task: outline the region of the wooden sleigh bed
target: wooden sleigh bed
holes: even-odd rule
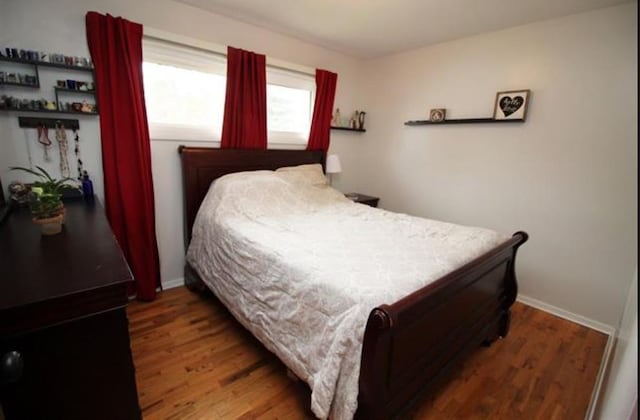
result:
[[[510,322],[510,309],[517,295],[515,263],[517,249],[529,238],[525,232],[517,232],[507,241],[474,260],[398,301],[372,309],[365,330],[361,359],[357,418],[370,419],[386,419],[400,415],[431,386],[436,383],[467,354],[482,344],[489,344],[499,337],[506,337]],[[230,173],[257,170],[273,170],[279,167],[313,163],[325,164],[325,153],[315,151],[211,149],[180,146],[184,187],[185,221],[185,243],[189,243],[191,231],[199,207],[213,180]],[[192,290],[202,291],[208,289],[188,263],[185,267],[185,284]]]

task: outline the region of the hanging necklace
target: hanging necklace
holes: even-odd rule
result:
[[[26,131],[28,130],[23,130],[25,135],[25,139],[27,155],[29,164],[29,168],[32,169],[34,168],[31,151],[30,142],[30,134]]]
[[[62,178],[68,178],[70,175],[70,173],[67,155],[68,151],[68,142],[65,129],[63,123],[56,123],[55,129],[56,139],[59,145],[60,163],[60,170]]]
[[[48,153],[48,149],[52,144],[51,140],[48,137],[48,129],[45,124],[40,124],[37,129],[38,133],[38,142],[44,146],[44,160],[49,163],[51,160]]]
[[[77,161],[77,167],[78,175],[77,179],[82,182],[83,170],[83,161],[81,160],[80,153],[80,147],[78,130],[75,128],[73,128],[74,138],[75,148],[74,146],[74,151]]]

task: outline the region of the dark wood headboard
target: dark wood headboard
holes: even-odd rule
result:
[[[216,179],[227,174],[244,171],[263,170],[274,170],[280,167],[314,163],[325,164],[325,152],[321,151],[293,150],[263,150],[241,149],[228,149],[193,147],[187,147],[182,145],[177,148],[181,156],[184,196],[184,210],[185,246],[190,242],[192,228],[198,209],[208,190],[211,183]]]

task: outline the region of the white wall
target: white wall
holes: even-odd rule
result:
[[[363,62],[272,32],[168,0],[59,0],[53,3],[34,0],[4,0],[2,9],[3,23],[0,29],[0,45],[88,56],[83,18],[88,9],[120,15],[149,27],[211,42],[255,50],[271,57],[313,67],[326,68],[340,73],[336,104],[345,114],[355,109],[367,110],[367,134],[332,133],[332,151],[340,154],[344,172],[335,177],[335,187],[379,195],[382,207],[428,217],[491,228],[507,233],[524,228],[532,237],[519,253],[518,270],[521,293],[608,325],[615,325],[623,308],[626,286],[636,264],[637,238],[637,42],[636,3],[485,34],[384,58]],[[182,244],[182,196],[176,142],[152,142],[152,150],[158,233],[163,283],[181,278],[184,250]],[[405,120],[427,118],[429,108],[446,107],[450,118],[491,116],[495,91],[524,88],[532,89],[528,120],[525,124],[410,127],[403,126]],[[6,184],[14,176],[5,174],[8,165],[25,164],[24,135],[14,116],[0,113],[1,142],[0,175]],[[95,177],[98,195],[102,192],[97,118],[83,117],[81,127],[85,164]]]
[[[89,57],[84,27],[84,19],[80,0],[71,7],[66,7],[60,2],[48,2],[4,0],[0,9],[2,24],[0,28],[0,48],[11,47],[41,51],[62,53],[68,55]],[[95,116],[71,115],[66,116],[17,112],[8,113],[3,111],[0,115],[0,178],[5,189],[11,180],[17,180],[25,182],[33,180],[30,175],[17,172],[7,172],[8,166],[29,166],[28,147],[31,151],[33,164],[42,166],[54,176],[60,177],[59,160],[59,150],[55,138],[54,130],[49,130],[49,139],[54,143],[49,152],[52,162],[45,162],[43,156],[43,147],[38,143],[36,129],[24,130],[19,128],[17,116],[73,118],[80,120],[80,152],[85,168],[93,179],[95,191],[99,198],[103,198],[103,187],[98,118]],[[49,68],[40,68],[40,90],[5,86],[0,89],[0,96],[5,94],[21,98],[54,100],[53,87],[57,79],[91,80],[91,76],[86,72],[65,71]],[[77,176],[76,158],[73,152],[74,142],[70,130],[67,134],[69,143],[69,163],[72,177]],[[19,72],[29,73],[34,70],[28,66],[10,67],[3,66],[4,70],[12,69]],[[85,96],[67,97],[69,102],[79,100],[95,101]]]
[[[637,4],[633,3],[481,35],[365,62],[363,96],[368,112],[367,144],[360,152],[356,178],[352,180],[354,189],[381,196],[381,207],[426,217],[491,228],[507,233],[526,229],[531,240],[521,248],[517,268],[520,293],[610,326],[616,325],[624,305],[625,293],[636,263],[637,241]],[[496,91],[531,88],[532,92],[527,120],[524,124],[451,125],[410,127],[402,125],[406,120],[427,119],[429,108],[445,107],[449,118],[491,117]]]
[[[336,104],[346,110],[363,108],[357,101],[358,63],[355,59],[251,25],[246,24],[172,1],[164,0],[59,0],[51,3],[38,0],[5,0],[3,4],[1,15],[11,17],[0,29],[0,46],[15,46],[19,48],[55,51],[70,55],[88,56],[85,32],[84,14],[91,10],[123,17],[156,29],[213,43],[253,50],[271,57],[297,64],[328,69],[339,74]],[[185,142],[178,140],[174,142],[152,141],[152,161],[156,202],[156,222],[163,284],[174,282],[182,277],[184,255],[182,221],[182,188],[177,146]],[[8,166],[26,164],[25,131],[18,128],[16,116],[0,113],[0,127],[3,142],[0,160],[0,178],[7,181],[21,178],[5,172]],[[84,116],[81,120],[82,150],[86,168],[95,176],[96,192],[102,197],[102,182],[98,119]],[[332,149],[338,152],[346,164],[353,162],[357,154],[358,140],[342,133],[332,133]],[[349,172],[336,179],[337,188],[349,180]],[[36,148],[35,130],[30,130],[31,140],[32,149]],[[47,166],[56,173],[57,163]],[[203,146],[202,142],[189,144]],[[53,85],[45,80],[44,86]]]

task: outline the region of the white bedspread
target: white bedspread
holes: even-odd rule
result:
[[[503,242],[508,237],[486,229],[467,227],[394,213],[353,203],[333,188],[307,186],[291,182],[281,174],[269,170],[228,175],[217,180],[210,189],[197,215],[187,259],[232,314],[299,377],[308,383],[312,391],[312,411],[320,418],[351,419],[356,411],[362,341],[367,318],[371,310],[380,304],[391,303],[424,286]]]

